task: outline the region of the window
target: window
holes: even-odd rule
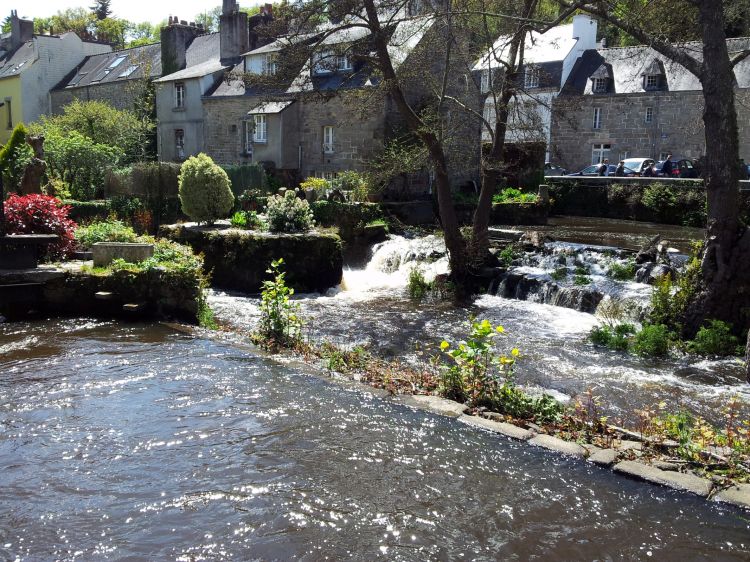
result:
[[[653,121],[653,109],[652,107],[648,107],[646,108],[645,119],[645,123],[652,123]]]
[[[177,82],[174,86],[175,90],[175,108],[185,108],[185,84],[181,82]]]
[[[318,172],[315,172],[313,176],[318,177],[329,181],[333,181],[336,177],[336,173],[331,171],[322,171]]]
[[[629,151],[623,151],[619,153],[619,160],[625,160],[629,158]]]
[[[661,152],[659,158],[660,161],[664,161],[670,153],[668,152]]]
[[[120,74],[119,77],[123,78],[128,77],[139,68],[138,67],[137,65],[129,65],[127,69]]]
[[[606,78],[594,78],[593,83],[593,93],[606,93],[607,89],[608,79]]]
[[[175,152],[177,159],[182,160],[185,158],[184,141],[184,130],[180,129],[175,129]]]
[[[6,126],[8,130],[13,129],[12,108],[11,102],[11,98],[5,98],[5,105],[7,109],[7,121]]]
[[[244,128],[244,153],[252,156],[253,150],[253,137],[255,129],[254,125],[254,121],[247,120],[243,122]]]
[[[268,53],[263,56],[261,63],[262,69],[262,74],[267,75],[275,75],[277,71],[277,53]]]
[[[601,129],[601,123],[602,125],[601,116],[601,109],[599,108],[594,108],[593,117],[593,129]]]
[[[609,158],[611,148],[611,144],[594,144],[592,151],[592,164],[598,164]]]
[[[340,71],[347,71],[352,69],[351,61],[348,55],[342,55],[336,55],[336,69]]]
[[[531,88],[538,88],[540,79],[540,68],[535,65],[527,65],[524,71],[524,87],[528,89]]]
[[[481,74],[481,80],[480,89],[481,93],[489,92],[490,88],[490,69],[484,69]]]
[[[332,126],[323,126],[323,153],[334,153],[334,130]]]
[[[352,65],[350,57],[345,54],[336,54],[331,51],[322,51],[314,55],[314,74],[320,74],[341,71],[348,71],[352,69]]]
[[[645,75],[645,90],[655,90],[659,88],[659,75]]]
[[[252,140],[256,143],[267,143],[267,119],[266,115],[261,114],[253,115],[254,123],[254,128]]]

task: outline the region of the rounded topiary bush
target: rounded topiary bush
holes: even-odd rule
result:
[[[307,201],[297,197],[294,191],[290,190],[282,196],[273,196],[269,198],[266,211],[269,230],[273,232],[300,232],[309,230],[314,226],[313,213]]]
[[[212,158],[202,153],[188,159],[182,166],[179,178],[179,195],[183,212],[192,219],[198,222],[212,223],[216,220],[228,216],[234,205],[234,198],[228,176],[224,170],[213,162]]]

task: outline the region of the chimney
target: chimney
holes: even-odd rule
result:
[[[177,16],[171,17],[170,15],[169,25],[163,28],[160,35],[161,47],[162,75],[165,76],[186,68],[186,52],[195,37],[202,34],[203,30],[199,27],[194,25],[187,25],[186,21],[181,22]]]
[[[236,1],[232,0],[223,0],[223,11],[220,17],[220,59],[222,64],[237,64],[241,59],[241,55],[250,50],[250,45],[248,21],[248,17],[246,13],[239,11],[239,7]]]
[[[14,50],[33,38],[34,30],[34,26],[33,21],[19,18],[16,10],[12,10],[10,18],[11,30],[11,42],[10,49]]]

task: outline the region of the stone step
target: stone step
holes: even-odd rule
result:
[[[113,300],[115,298],[116,294],[112,292],[102,291],[95,293],[95,298],[96,300],[107,301]]]

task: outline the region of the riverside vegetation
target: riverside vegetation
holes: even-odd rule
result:
[[[514,367],[523,356],[517,347],[499,355],[495,350],[494,340],[505,333],[503,326],[494,326],[487,320],[470,319],[467,339],[454,343],[442,341],[438,353],[418,352],[424,360],[416,366],[377,358],[361,346],[350,349],[340,348],[329,342],[315,343],[304,341],[298,306],[289,300],[294,291],[285,287],[282,261],[276,260],[268,271],[274,277],[264,287],[259,331],[252,336],[255,342],[275,351],[290,350],[313,362],[322,361],[327,370],[396,394],[439,395],[465,404],[472,414],[503,421],[589,447],[589,452],[602,448],[614,449],[616,459],[666,463],[679,471],[710,477],[719,489],[740,482],[750,482],[750,419],[741,419],[741,401],[733,396],[722,410],[724,424],[715,426],[685,410],[669,412],[664,403],[634,411],[635,427],[627,429],[612,424],[600,400],[590,389],[566,406],[548,395],[532,396],[516,383]],[[710,348],[723,340],[726,328],[712,326],[694,345]],[[646,330],[635,350],[661,346],[661,328]],[[615,327],[612,333],[622,341],[627,341],[635,330],[631,327]],[[634,439],[640,442],[638,447],[622,447],[621,442]]]

